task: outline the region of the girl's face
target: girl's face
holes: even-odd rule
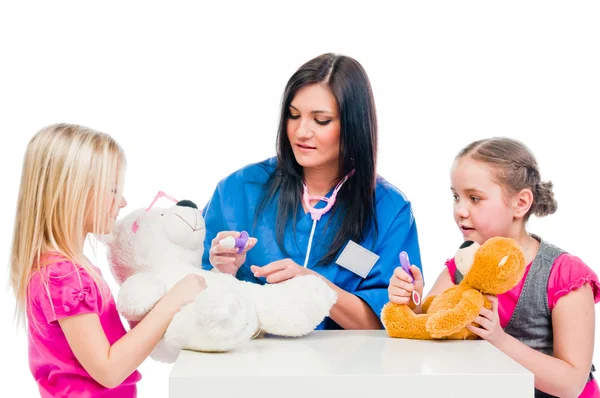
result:
[[[105,231],[106,234],[111,233],[114,227],[114,225],[121,209],[127,205],[127,202],[125,198],[121,193],[116,193],[119,192],[115,190],[111,192],[112,195],[110,199],[110,208],[108,212],[108,216],[106,220]]]
[[[490,167],[484,163],[473,160],[470,156],[465,156],[454,161],[451,171],[451,188],[454,199],[454,219],[465,240],[472,240],[482,245],[487,239],[496,236],[512,237],[517,235],[520,225],[516,221],[514,207],[510,206],[513,199],[505,196],[501,186],[494,182]]]
[[[289,107],[289,117],[287,121],[287,133],[296,161],[304,168],[324,169],[333,167],[337,169],[339,164],[340,146],[340,122],[338,106],[335,98],[327,86],[319,84],[315,84],[301,88],[296,94]]]
[[[123,195],[123,179],[119,178],[118,180],[109,191],[104,194],[104,202],[107,206],[97,214],[98,220],[102,225],[100,226],[99,231],[94,231],[93,225],[96,212],[92,204],[88,209],[88,213],[86,217],[86,233],[108,234],[112,232],[117,218],[121,209],[127,205],[127,201]]]

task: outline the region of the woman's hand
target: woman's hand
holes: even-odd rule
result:
[[[256,278],[265,277],[268,283],[279,283],[298,276],[305,275],[316,275],[316,273],[296,263],[289,258],[286,259],[275,261],[267,265],[261,267],[253,265],[250,268]]]
[[[257,242],[257,238],[249,238],[245,248],[238,252],[238,248],[227,248],[220,245],[219,242],[224,239],[230,236],[234,238],[239,238],[241,232],[233,231],[221,231],[212,241],[209,256],[209,260],[212,266],[216,268],[219,272],[231,274],[231,275],[235,276],[239,268],[243,265],[246,260],[246,253],[255,246]]]

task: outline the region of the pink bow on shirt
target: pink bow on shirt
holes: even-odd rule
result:
[[[62,298],[63,308],[65,312],[69,312],[75,309],[81,305],[86,305],[89,309],[93,309],[93,305],[96,299],[91,293],[91,287],[84,287],[80,290],[75,289],[67,285],[63,290]]]

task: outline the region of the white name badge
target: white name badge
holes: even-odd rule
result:
[[[339,265],[364,278],[367,276],[379,258],[379,256],[354,242],[355,241],[350,240],[338,258],[336,262]]]

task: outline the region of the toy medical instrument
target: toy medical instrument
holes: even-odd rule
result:
[[[414,278],[412,273],[410,269],[410,261],[407,253],[403,251],[402,251],[399,256],[401,266],[404,271],[410,276],[412,280],[411,283],[415,284],[414,283]],[[418,305],[420,304],[421,300],[419,293],[415,290],[413,290],[412,295],[412,299],[415,304]]]
[[[222,247],[231,249],[235,247],[238,248],[238,252],[241,252],[245,248],[247,243],[249,239],[249,234],[245,231],[241,231],[239,238],[235,238],[231,236],[225,238],[220,240],[219,243]]]

